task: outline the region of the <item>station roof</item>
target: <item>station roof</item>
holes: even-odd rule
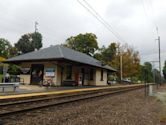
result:
[[[42,60],[51,60],[64,59],[85,64],[106,69],[113,71],[118,71],[113,68],[107,65],[103,65],[100,61],[95,59],[92,57],[85,54],[71,49],[60,45],[54,45],[56,46],[51,46],[47,48],[46,48],[36,51],[31,52],[21,55],[11,58],[7,59],[5,62],[9,63],[19,62],[33,61]]]

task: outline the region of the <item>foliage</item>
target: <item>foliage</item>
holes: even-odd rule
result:
[[[18,55],[19,53],[17,48],[15,47],[11,47],[10,50],[10,57],[13,57]]]
[[[10,63],[9,68],[7,72],[12,75],[19,75],[21,72],[20,67],[16,65],[12,64],[11,65]]]
[[[150,62],[145,62],[144,65],[141,66],[141,73],[140,71],[141,80],[143,80],[145,82],[149,83],[153,82],[153,77],[152,66]]]
[[[155,83],[159,83],[160,79],[160,74],[159,70],[155,69],[154,68],[152,72],[153,72],[154,81]]]
[[[39,50],[42,46],[42,35],[38,32],[34,32],[36,33],[31,33],[32,40],[32,44],[34,48],[35,51],[35,49]]]
[[[108,63],[112,60],[113,60],[117,52],[117,47],[116,43],[111,43],[107,48],[104,46],[98,50],[100,51],[93,56],[99,60],[104,61],[102,62]]]
[[[5,58],[0,56],[0,62],[7,60]]]
[[[134,48],[130,46],[128,46],[127,44],[123,46],[123,50],[121,50],[122,57],[123,73],[123,77],[130,77],[131,81],[133,78],[133,77],[137,77],[139,75],[140,69],[140,61],[139,52],[134,50]]]
[[[95,58],[96,58],[113,67],[116,69],[118,69],[119,71],[117,75],[120,76],[120,60],[120,56],[122,56],[122,62],[123,78],[128,78],[133,81],[138,81],[139,76],[140,72],[140,59],[139,52],[137,51],[132,47],[127,44],[122,45],[118,43],[111,43],[107,48],[103,46],[104,47],[100,48],[99,52],[95,54]]]
[[[24,54],[25,53],[27,53],[35,50],[35,49],[39,50],[42,46],[42,35],[38,32],[34,32],[36,33],[31,33],[25,34],[22,36],[21,37],[15,45],[15,46],[18,50],[19,51]]]
[[[3,65],[0,65],[0,74],[3,74]]]
[[[0,38],[0,56],[6,58],[8,58],[10,55],[10,50],[12,46],[11,45],[9,41],[3,38]]]
[[[2,82],[3,75],[1,73],[0,76],[0,82]]]
[[[139,52],[137,51],[132,47],[127,44],[122,45],[118,44],[117,45],[119,52],[117,52],[115,56],[111,62],[110,61],[110,65],[111,65],[116,68],[120,70],[120,56],[122,56],[122,64],[123,78],[127,78],[131,80],[131,81],[135,80],[139,76],[140,68],[140,59]],[[119,74],[120,76],[120,71]]]
[[[164,78],[166,81],[166,60],[163,68],[163,72]]]
[[[91,33],[87,33],[83,34],[80,34],[76,36],[72,36],[65,41],[67,42],[63,45],[69,48],[73,49],[77,51],[79,51],[88,55],[93,56],[95,52],[98,48],[97,37],[95,34]]]

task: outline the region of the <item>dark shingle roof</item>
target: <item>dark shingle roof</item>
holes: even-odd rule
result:
[[[5,62],[14,62],[34,60],[39,60],[56,59],[54,60],[59,59],[65,59],[86,64],[102,68],[114,71],[117,71],[111,67],[107,65],[103,66],[101,62],[83,53],[67,48],[63,46],[57,45],[56,46],[52,46],[47,48],[36,51],[30,52],[26,54],[20,55],[6,60]]]

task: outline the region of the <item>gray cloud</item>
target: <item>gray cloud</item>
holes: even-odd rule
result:
[[[0,0],[0,14],[1,18],[0,23],[0,37],[4,37],[9,40],[14,44],[24,33],[33,32],[34,30],[34,22],[38,21],[39,25],[38,26],[39,32],[43,33],[43,38],[44,48],[50,45],[63,43],[67,38],[73,35],[76,35],[80,33],[91,32],[95,33],[98,37],[99,44],[100,46],[109,44],[113,41],[118,41],[116,37],[111,33],[77,2],[77,0],[34,0],[4,0]],[[140,51],[144,61],[149,57],[147,54],[157,53],[157,43],[155,42],[156,36],[155,26],[154,25],[152,19],[154,19],[159,28],[159,33],[161,37],[161,48],[162,52],[165,52],[166,41],[166,34],[165,36],[166,28],[165,22],[166,20],[166,9],[165,7],[166,3],[162,0],[152,0],[153,9],[153,13],[150,9],[150,3],[145,1],[145,10],[147,14],[145,14],[142,2],[139,0],[117,0],[119,1],[111,0],[87,0],[101,15],[105,20],[107,20],[126,42],[133,46]]]

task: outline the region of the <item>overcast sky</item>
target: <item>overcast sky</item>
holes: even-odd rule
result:
[[[64,43],[67,38],[74,35],[81,33],[91,32],[97,35],[98,39],[99,46],[105,45],[109,45],[110,43],[115,41],[123,43],[125,41],[139,51],[141,55],[143,61],[150,61],[157,60],[158,54],[154,54],[158,52],[158,45],[156,40],[157,36],[155,25],[159,30],[159,34],[161,37],[161,42],[162,60],[166,60],[166,49],[165,51],[166,44],[165,39],[166,41],[166,24],[165,26],[166,18],[166,0],[87,0],[92,6],[113,28],[115,32],[117,32],[124,41],[120,41],[107,29],[95,18],[76,0],[0,0],[0,37],[6,38],[13,44],[18,41],[18,40],[22,34],[30,32],[34,32],[34,23],[36,20],[39,24],[38,26],[38,30],[43,36],[43,42],[44,48],[52,45]],[[84,4],[82,0],[78,0]]]

